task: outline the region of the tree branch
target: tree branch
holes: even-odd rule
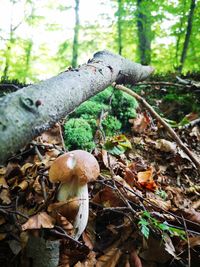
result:
[[[184,144],[173,129],[162,119],[158,113],[156,113],[154,109],[140,96],[131,90],[121,85],[114,85],[115,87],[116,88],[120,90],[125,92],[135,98],[149,111],[152,116],[158,120],[169,133],[173,139],[177,142],[177,144],[187,155],[195,165],[197,168],[199,172],[200,170],[200,162],[199,160]]]
[[[153,68],[149,66],[144,66],[133,62],[120,56],[107,51],[102,51],[96,53],[90,61],[77,69],[70,69],[54,77],[34,85],[23,88],[0,99],[0,163],[4,163],[6,159],[25,145],[42,132],[49,128],[59,120],[75,109],[80,104],[92,96],[103,90],[114,82],[134,84],[147,78],[153,72]]]

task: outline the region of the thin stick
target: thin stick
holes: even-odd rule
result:
[[[161,118],[159,114],[155,112],[155,110],[145,101],[146,100],[128,88],[122,85],[114,85],[115,87],[116,88],[120,90],[125,92],[135,98],[149,111],[152,116],[158,120],[169,133],[173,139],[177,142],[177,144],[187,155],[195,165],[197,168],[199,172],[200,170],[200,160],[195,156],[194,155],[184,144],[173,129]]]
[[[169,86],[184,87],[190,88],[192,87],[191,83],[190,85],[186,84],[175,83],[171,82],[140,82],[135,84],[136,86],[149,85],[153,85],[157,86],[155,85],[162,86]]]
[[[184,226],[186,234],[187,239],[188,253],[188,267],[191,267],[191,257],[190,246],[190,242],[188,232],[186,223],[184,217],[182,216]]]

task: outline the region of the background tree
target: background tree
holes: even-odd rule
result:
[[[183,68],[184,63],[186,58],[188,48],[191,35],[192,31],[192,28],[194,13],[196,5],[196,0],[191,0],[190,8],[187,21],[187,25],[185,37],[182,51],[180,60],[180,64],[178,68],[179,71],[181,72]]]
[[[152,4],[152,1],[142,0],[137,0],[137,14],[136,12],[137,18],[137,22],[138,46],[138,50],[140,61],[141,64],[148,65],[151,63],[151,34],[152,36],[151,29],[151,23],[152,25],[151,16],[151,12],[149,7],[148,6]]]
[[[122,0],[117,0],[118,5],[117,14],[116,12],[117,18],[117,25],[118,41],[118,52],[121,56],[122,54],[122,47],[123,49],[122,44]]]
[[[16,40],[15,35],[16,30],[17,30],[22,23],[24,18],[19,22],[15,25],[13,23],[14,14],[15,4],[18,2],[15,0],[10,0],[11,6],[11,13],[10,22],[8,38],[6,41],[6,47],[4,57],[5,55],[5,62],[3,72],[2,79],[6,80],[8,78],[9,66],[10,68],[11,52],[12,48]]]
[[[79,30],[80,26],[79,11],[79,0],[75,0],[75,20],[74,35],[72,51],[73,55],[72,53],[72,67],[76,67],[77,65],[78,54],[78,50],[79,42],[78,44]]]

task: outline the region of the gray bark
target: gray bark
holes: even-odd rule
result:
[[[77,69],[68,70],[54,77],[34,85],[23,88],[0,99],[0,163],[2,163],[17,151],[45,130],[51,127],[55,122],[64,117],[71,112],[79,105],[86,100],[104,89],[114,82],[134,84],[147,78],[152,73],[153,68],[149,66],[144,66],[133,62],[118,55],[115,55],[107,51],[103,51],[95,53],[92,60]]]

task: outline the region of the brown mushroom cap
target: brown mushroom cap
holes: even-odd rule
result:
[[[93,155],[85,151],[81,150],[75,150],[64,154],[58,157],[53,163],[50,168],[49,173],[49,178],[51,182],[58,182],[65,183],[69,182],[74,178],[78,178],[80,183],[78,184],[83,185],[90,181],[94,180],[99,176],[100,170],[99,165],[97,161]]]

